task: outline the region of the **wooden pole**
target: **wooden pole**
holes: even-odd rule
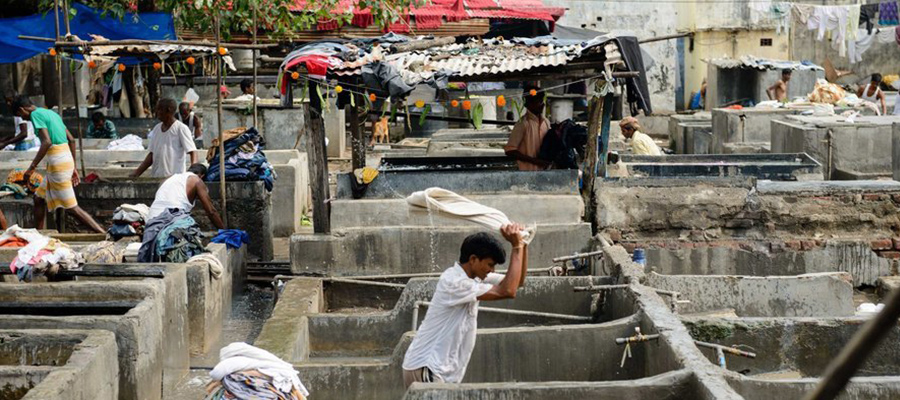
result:
[[[73,96],[76,113],[76,124],[78,135],[78,143],[81,173],[82,177],[86,176],[86,171],[84,158],[83,137],[81,122],[77,82],[75,70],[72,70],[72,78]],[[64,12],[64,17],[66,32],[66,38],[70,37],[71,33],[68,12],[69,9],[67,0],[63,0]]]
[[[594,181],[596,177],[599,147],[599,136],[602,108],[603,110],[603,99],[595,96],[593,96],[590,101],[588,111],[587,147],[585,153],[586,165],[582,174],[583,178],[583,186],[582,197],[586,206],[585,219],[590,222],[594,221],[594,217],[595,208],[592,201]]]
[[[329,196],[327,156],[325,150],[325,132],[323,116],[323,107],[316,92],[318,84],[314,81],[309,81],[309,117],[306,124],[308,132],[308,161],[312,184],[313,220],[314,232],[320,234],[330,234],[330,207],[327,201]]]
[[[80,47],[142,45],[178,45],[191,46],[212,47],[216,44],[203,41],[173,40],[149,40],[129,39],[125,40],[69,41],[56,40],[49,38],[26,35],[18,35],[18,39],[40,41],[53,43],[57,46],[62,47]],[[218,43],[229,48],[238,49],[266,49],[279,46],[278,44],[255,44],[233,43]]]
[[[58,113],[62,119],[63,113],[63,79],[61,61],[61,56],[58,51],[55,58],[56,64],[58,84],[57,86],[58,92]],[[54,14],[55,18],[56,40],[58,43],[60,40],[60,34],[59,13],[60,7],[59,0],[55,0],[55,5]]]
[[[611,118],[613,109],[614,95],[610,93],[605,96],[602,113],[601,132],[601,146],[599,157],[599,177],[606,177],[606,163],[609,151],[609,138]]]
[[[257,63],[258,51],[255,49],[252,50],[253,74],[253,82],[254,92],[252,100],[253,102],[253,126],[259,130],[258,125],[258,119],[257,96],[256,91],[259,90],[257,82],[258,78],[257,69]],[[252,34],[253,40],[253,45],[257,45],[258,18],[257,5],[258,1],[252,1],[253,5],[253,30]],[[264,137],[261,131],[260,134]]]
[[[219,51],[220,39],[220,13],[218,7],[218,2],[215,6],[215,22],[216,56],[216,71],[217,85],[214,92],[217,98],[217,120],[219,155],[219,177],[222,215],[223,223],[227,225],[228,218],[227,211],[225,172],[224,138],[222,125],[223,119],[223,113],[221,93],[221,87],[223,83],[222,74],[222,65],[223,63],[222,56]]]
[[[354,106],[355,102],[350,106],[349,121],[351,132],[352,160],[352,170],[365,167],[366,163],[366,144],[364,138],[364,124],[360,124],[360,117],[358,107]],[[356,94],[351,93],[350,96],[356,97]]]

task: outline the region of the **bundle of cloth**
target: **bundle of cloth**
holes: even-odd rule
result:
[[[94,264],[116,264],[122,262],[124,258],[127,246],[125,243],[118,243],[111,241],[102,241],[85,247],[81,252],[84,258],[85,263]]]
[[[140,137],[130,134],[120,139],[114,140],[109,143],[106,150],[117,151],[140,151],[144,150],[143,141]]]
[[[207,385],[207,393],[206,400],[237,399],[257,399],[302,400],[308,397],[309,393],[300,380],[298,372],[294,370],[293,366],[266,351],[245,343],[237,342],[220,349],[220,361],[210,373],[213,382]]]
[[[240,248],[245,244],[250,244],[250,238],[248,233],[242,230],[234,229],[223,229],[218,231],[217,235],[211,239],[211,243],[222,243],[226,244],[227,248],[232,249]]]
[[[42,184],[43,176],[37,173],[33,173],[29,181],[25,182],[24,175],[27,170],[20,168],[16,168],[9,173],[5,182],[0,187],[0,191],[12,192],[14,197],[17,199],[21,199],[32,196],[37,188]]]
[[[0,243],[14,241],[27,244],[19,249],[16,258],[10,263],[10,270],[15,273],[20,281],[29,282],[36,276],[46,275],[53,276],[60,270],[79,270],[84,262],[83,256],[74,251],[67,245],[55,239],[42,235],[36,229],[23,229],[15,225],[6,230],[0,237]]]
[[[877,105],[869,101],[861,99],[852,93],[848,93],[838,85],[830,83],[823,79],[818,79],[813,90],[808,96],[808,100],[813,103],[818,103],[829,104],[841,107],[852,107],[856,108],[863,107],[870,109],[877,115],[881,115],[881,112]]]
[[[201,240],[201,231],[198,225],[188,212],[180,209],[171,208],[166,210],[158,216],[148,221],[144,231],[143,239],[138,255],[138,262],[162,262],[183,263],[195,256],[206,252]]]
[[[263,152],[265,145],[256,129],[251,127],[236,136],[231,137],[225,136],[224,150],[225,158],[224,174],[227,181],[263,181],[268,192],[273,189],[276,177],[274,169]],[[218,143],[214,143],[214,145],[208,153],[207,159],[209,166],[206,178],[209,182],[217,182],[222,171],[218,151]]]
[[[498,210],[473,201],[446,189],[436,187],[412,193],[405,201],[415,210],[425,210],[429,212],[434,212],[447,217],[462,219],[478,224],[498,232],[505,225],[511,222],[505,214]],[[536,226],[532,226],[520,233],[525,243],[529,244],[535,238]]]
[[[124,237],[142,236],[147,217],[149,213],[149,207],[143,204],[132,205],[130,204],[123,204],[115,210],[112,221],[113,225],[108,229],[107,234],[113,241],[117,241]]]

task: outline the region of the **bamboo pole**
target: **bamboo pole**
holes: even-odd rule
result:
[[[222,56],[219,51],[221,41],[220,30],[220,13],[216,4],[215,13],[215,23],[216,55],[216,70],[217,86],[215,89],[217,100],[217,123],[218,135],[219,157],[219,176],[222,216],[223,223],[227,226],[228,217],[227,212],[225,173],[224,139],[222,124],[223,118],[223,113],[221,93],[221,88],[223,83],[222,74]]]
[[[279,46],[276,44],[254,44],[232,43],[222,43],[220,40],[215,43],[211,43],[204,41],[170,40],[143,40],[135,39],[121,40],[75,41],[64,41],[60,38],[56,39],[24,35],[19,35],[18,39],[50,42],[59,47],[82,47],[105,46],[155,45],[179,45],[188,46],[209,47],[225,45],[230,48],[237,49],[266,49]]]
[[[257,63],[258,51],[254,49],[252,50],[253,72],[253,82],[254,92],[252,100],[253,102],[253,126],[258,129],[258,117],[257,96],[256,91],[258,91],[258,82]],[[252,34],[253,40],[253,45],[257,45],[258,19],[257,7],[258,9],[257,1],[253,1],[253,30]],[[262,132],[260,132],[261,136]]]
[[[76,123],[78,135],[79,159],[80,159],[81,175],[82,177],[86,176],[86,171],[84,158],[83,137],[81,122],[77,82],[75,71],[71,71],[72,78],[73,96],[76,113]],[[65,26],[66,30],[66,38],[71,36],[70,24],[68,16],[68,0],[63,0]]]
[[[58,51],[55,57],[58,82],[58,97],[57,102],[58,108],[58,112],[61,118],[63,117],[63,106],[62,102],[63,92],[63,81],[61,61],[61,57]],[[54,0],[54,7],[56,41],[60,42],[60,35],[59,12],[60,7],[59,0]]]

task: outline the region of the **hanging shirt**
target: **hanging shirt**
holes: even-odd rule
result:
[[[162,130],[162,123],[157,124],[150,133],[150,140],[148,149],[153,155],[153,161],[151,172],[151,177],[169,177],[175,174],[184,173],[187,168],[186,164],[188,160],[187,153],[196,151],[192,132],[189,131],[188,127],[176,119],[174,123],[165,131]]]
[[[451,383],[459,383],[463,378],[475,344],[477,324],[478,302],[477,298],[490,290],[495,283],[499,284],[505,275],[490,273],[484,282],[469,277],[460,264],[457,264],[443,272],[438,282],[426,315],[406,353],[402,369],[410,371],[426,367],[444,382]]]
[[[190,202],[187,195],[187,182],[190,176],[197,176],[189,171],[171,176],[161,184],[155,195],[155,198],[149,210],[146,221],[148,221],[160,215],[167,209],[177,209],[182,210],[186,213],[190,213],[194,204]]]
[[[516,123],[504,148],[505,151],[517,150],[521,153],[530,157],[537,158],[544,137],[550,129],[550,125],[546,118],[541,117],[534,114],[530,111],[526,111],[525,115]],[[517,162],[520,171],[534,171],[543,170],[540,166],[521,160]]]
[[[632,143],[632,152],[636,155],[651,155],[656,156],[663,155],[661,150],[649,136],[639,131],[635,131],[631,139]]]

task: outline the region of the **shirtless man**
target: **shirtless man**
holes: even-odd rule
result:
[[[781,79],[774,84],[768,88],[766,92],[770,100],[785,101],[787,98],[787,91],[788,87],[787,85],[791,78],[792,71],[788,69],[782,70],[782,75]]]

